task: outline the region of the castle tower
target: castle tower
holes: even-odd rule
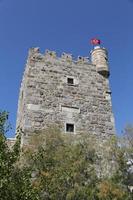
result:
[[[39,48],[34,48],[30,49],[26,66],[21,86],[18,107],[17,126],[23,130],[22,143],[26,143],[35,130],[41,130],[55,125],[59,127],[62,132],[77,134],[79,133],[94,134],[99,138],[103,140],[106,139],[115,133],[114,117],[113,117],[111,101],[111,95],[108,78],[109,74],[107,52],[107,50],[96,45],[91,52],[91,61],[89,61],[87,57],[80,57],[76,60],[73,60],[72,55],[63,53],[61,57],[57,57],[55,52],[49,51],[47,50],[44,55],[39,52]]]

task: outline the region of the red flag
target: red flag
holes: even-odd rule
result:
[[[99,39],[95,38],[91,39],[91,44],[94,45],[100,45],[101,41]]]

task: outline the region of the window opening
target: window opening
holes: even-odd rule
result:
[[[67,83],[71,85],[75,84],[74,83],[74,79],[72,78],[67,78]]]
[[[66,126],[66,132],[74,132],[74,124],[67,123]]]

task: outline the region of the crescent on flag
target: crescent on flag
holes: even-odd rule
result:
[[[101,43],[102,42],[98,39],[96,38],[92,38],[94,39],[91,39],[91,44],[94,45],[100,45]]]

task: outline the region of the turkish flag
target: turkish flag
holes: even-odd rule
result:
[[[91,44],[94,45],[100,45],[101,41],[99,39],[95,38],[91,39]]]

